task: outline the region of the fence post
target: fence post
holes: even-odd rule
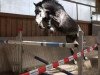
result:
[[[97,37],[98,49],[98,75],[100,75],[100,30]]]
[[[78,75],[83,75],[83,57],[79,57],[78,62]],[[83,34],[85,34],[81,31],[79,31],[79,36],[78,41],[79,45],[78,48],[79,52],[81,50],[83,50]]]
[[[22,71],[22,67],[23,57],[23,50],[22,43],[21,43],[18,45],[19,47],[18,46],[19,52],[20,53],[19,56],[19,62],[20,60],[19,64],[20,62],[19,67],[19,73],[23,72]],[[20,29],[19,31],[18,38],[20,39],[18,39],[20,42],[22,42],[23,38],[22,40],[22,29]]]

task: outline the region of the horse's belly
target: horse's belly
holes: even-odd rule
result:
[[[73,34],[77,34],[78,32],[78,27],[60,27],[60,31],[66,34],[70,34],[69,35]]]

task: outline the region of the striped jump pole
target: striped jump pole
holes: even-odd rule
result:
[[[73,60],[83,56],[83,55],[92,51],[97,47],[97,44],[94,45],[88,48],[77,53],[71,56],[70,56],[58,61],[56,61],[48,65],[40,67],[34,70],[21,74],[19,75],[38,75],[45,72],[46,71],[53,69],[51,68],[56,68],[61,65],[65,65],[64,64],[69,62]]]
[[[34,58],[39,61],[47,65],[49,65],[49,62],[37,56],[34,57]],[[59,71],[64,73],[68,75],[73,75],[73,74],[65,70],[58,67],[55,69],[59,70]]]
[[[77,44],[75,43],[67,43],[53,42],[46,42],[32,41],[23,41],[9,40],[0,40],[0,43],[9,44],[16,44],[29,45],[42,46],[55,47],[63,47],[72,48],[77,47]]]

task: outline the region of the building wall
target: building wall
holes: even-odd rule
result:
[[[93,35],[97,36],[98,34],[99,31],[100,33],[100,22],[98,21],[99,22],[95,21],[97,22],[94,21],[92,27],[93,25],[92,30],[92,35]]]
[[[100,0],[96,0],[96,4],[97,10],[95,11],[100,12]]]

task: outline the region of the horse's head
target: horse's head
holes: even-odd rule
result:
[[[33,5],[35,5],[35,7],[36,21],[38,25],[41,29],[49,29],[49,30],[54,32],[56,30],[64,32],[66,32],[66,29],[69,30],[66,28],[65,30],[65,27],[70,27],[72,26],[66,26],[66,24],[69,24],[70,19],[69,21],[70,17],[69,19],[68,15],[66,15],[66,13],[62,5],[60,4],[55,0],[43,0],[43,1]],[[69,22],[66,22],[67,21]]]
[[[53,2],[54,3],[57,1],[55,0],[43,0],[43,1],[36,4],[34,2],[35,8],[36,21],[38,25],[41,29],[51,29],[49,30],[54,31],[54,27],[52,26],[51,25],[51,20],[53,20],[53,16],[55,15],[55,9],[54,11],[55,6],[53,6]]]
[[[47,22],[49,18],[48,19],[49,14],[48,16],[48,10],[43,7],[42,6],[43,2],[40,2],[36,4],[34,2],[35,8],[36,21],[39,27],[42,29],[46,28],[46,24],[44,27],[44,22]]]

